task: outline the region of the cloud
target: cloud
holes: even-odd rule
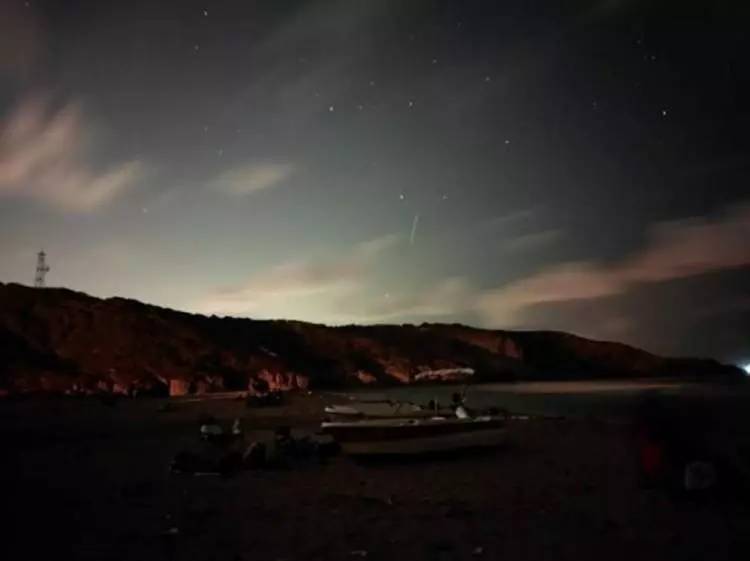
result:
[[[623,289],[620,281],[616,276],[587,262],[564,264],[541,272],[535,275],[496,289],[491,289],[479,294],[476,304],[478,312],[484,316],[490,323],[504,323],[516,321],[518,312],[529,306],[547,303],[574,300],[598,298],[619,293]]]
[[[397,236],[388,235],[361,243],[341,256],[327,259],[290,261],[257,273],[241,284],[215,290],[195,306],[200,312],[231,315],[246,314],[259,314],[266,317],[299,318],[300,309],[298,305],[300,300],[311,299],[321,302],[327,297],[337,297],[364,287],[371,274],[374,264],[379,256],[400,241]]]
[[[716,270],[736,268],[750,264],[750,205],[743,205],[714,220],[696,219],[669,222],[657,225],[653,231],[649,246],[642,252],[634,256],[622,264],[619,273],[628,282],[655,282],[692,276]]]
[[[495,289],[488,290],[478,295],[475,309],[491,324],[506,324],[515,322],[526,308],[537,305],[559,302],[596,299],[624,293],[637,284],[661,282],[750,265],[750,206],[744,205],[733,209],[720,217],[684,220],[661,223],[654,226],[646,247],[619,262],[607,265],[588,262],[565,263],[542,271],[532,276]]]
[[[41,98],[30,98],[23,101],[10,116],[0,130],[0,196],[31,199],[63,211],[76,212],[89,212],[108,203],[130,187],[141,177],[142,165],[137,161],[118,164],[102,170],[94,170],[82,160],[82,154],[86,135],[80,108],[73,103],[54,110]]]
[[[252,163],[223,173],[213,181],[213,187],[227,194],[237,196],[243,196],[273,187],[281,183],[292,175],[294,171],[294,165],[286,163]]]

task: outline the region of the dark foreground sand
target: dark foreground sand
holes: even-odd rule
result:
[[[500,451],[448,460],[397,463],[359,464],[340,456],[326,465],[311,464],[281,471],[248,471],[231,478],[176,476],[168,474],[169,461],[177,451],[196,444],[198,416],[208,412],[226,420],[243,416],[245,429],[271,428],[283,423],[309,428],[319,422],[323,396],[297,396],[283,408],[248,411],[241,402],[223,401],[178,404],[173,412],[158,412],[163,400],[124,400],[112,408],[94,399],[42,399],[0,403],[0,434],[3,440],[3,559],[242,560],[366,559],[370,560],[549,559],[743,559],[750,550],[750,509],[742,498],[710,497],[700,501],[672,497],[663,491],[643,489],[638,484],[631,428],[594,419],[520,422],[512,428],[512,442]]]

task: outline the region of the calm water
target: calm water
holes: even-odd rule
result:
[[[525,413],[539,415],[561,415],[569,417],[580,417],[591,416],[616,419],[628,418],[645,394],[656,393],[680,396],[699,395],[703,398],[721,400],[729,398],[742,401],[743,406],[750,405],[750,395],[747,388],[714,386],[672,381],[591,381],[567,382],[536,382],[485,384],[470,385],[467,394],[467,402],[470,407],[485,408],[493,406],[507,409],[515,413]],[[377,392],[393,399],[426,403],[431,399],[436,399],[443,403],[449,403],[454,392],[463,390],[463,385],[449,386],[424,386],[395,388]]]

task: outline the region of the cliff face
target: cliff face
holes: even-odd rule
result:
[[[411,383],[417,380],[456,379],[473,370],[475,381],[501,380],[665,376],[741,376],[740,370],[709,360],[667,359],[621,344],[592,341],[564,333],[480,330],[460,325],[347,326],[333,327],[297,322],[208,317],[188,314],[118,298],[103,300],[65,289],[34,289],[18,285],[0,285],[0,393],[29,391],[112,392],[185,393],[245,389],[263,379],[271,388],[288,389],[350,385]]]

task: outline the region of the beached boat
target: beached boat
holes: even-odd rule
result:
[[[427,418],[439,416],[453,416],[453,411],[451,407],[440,406],[437,400],[433,400],[428,404],[422,405],[407,401],[393,400],[382,394],[359,394],[348,396],[350,403],[344,404],[328,405],[323,410],[329,418],[341,420],[372,419],[417,418]],[[453,402],[458,404],[459,400]]]
[[[506,440],[506,421],[505,417],[484,416],[474,418],[436,417],[421,419],[377,419],[356,421],[326,422],[322,423],[322,430],[334,437],[341,446],[343,451],[351,455],[415,455],[434,452],[446,452],[474,448],[496,447]]]
[[[329,416],[343,420],[347,419],[412,418],[425,418],[436,415],[434,411],[413,403],[396,401],[366,402],[360,402],[358,401],[351,404],[337,405],[329,405],[324,408],[325,413]]]

